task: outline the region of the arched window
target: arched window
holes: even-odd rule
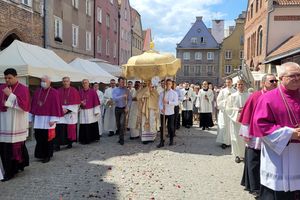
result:
[[[262,53],[262,48],[263,42],[262,44],[263,40],[263,33],[262,26],[259,26],[258,30],[257,34],[258,32],[257,43],[257,55],[261,55]]]

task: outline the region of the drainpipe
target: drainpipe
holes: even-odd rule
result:
[[[48,0],[44,0],[43,3],[43,14],[44,14],[43,18],[44,16],[43,21],[44,24],[43,29],[44,44],[44,48],[47,48],[47,37],[46,35],[48,27],[47,26],[47,21],[46,16],[47,18],[46,2]]]
[[[120,65],[120,60],[121,50],[120,45],[121,47],[120,42],[120,29],[121,31],[120,22],[121,17],[120,10],[122,8],[118,8],[118,35],[117,33],[118,39],[118,65]]]
[[[96,1],[98,0],[94,0],[94,13],[93,18],[94,18],[93,22],[94,32],[93,30],[94,35],[93,33],[94,37],[94,58],[96,58],[96,49],[97,51],[96,46],[97,41],[96,34],[96,19],[97,21],[96,16],[97,16],[96,11],[96,5],[97,7]]]

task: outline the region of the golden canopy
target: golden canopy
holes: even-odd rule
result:
[[[151,80],[151,78],[157,76],[161,78],[175,76],[178,70],[181,66],[181,63],[180,59],[176,59],[173,55],[168,53],[164,54],[161,54],[156,51],[152,49],[140,55],[131,57],[128,61],[127,64],[123,65],[123,72],[124,76],[128,79],[132,79],[139,78],[143,80]]]

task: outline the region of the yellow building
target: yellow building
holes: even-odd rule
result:
[[[237,70],[241,69],[244,56],[244,28],[246,13],[244,12],[235,20],[236,24],[235,27],[231,34],[223,40],[223,42],[221,46],[220,61],[220,68],[219,66],[220,71],[219,73],[222,78],[223,78],[231,74]]]

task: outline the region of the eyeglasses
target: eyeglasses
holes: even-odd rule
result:
[[[279,81],[277,80],[269,80],[269,82],[273,84],[273,83],[277,83]]]
[[[291,75],[286,75],[283,77],[287,77],[293,79],[300,78],[300,74],[293,74]]]

